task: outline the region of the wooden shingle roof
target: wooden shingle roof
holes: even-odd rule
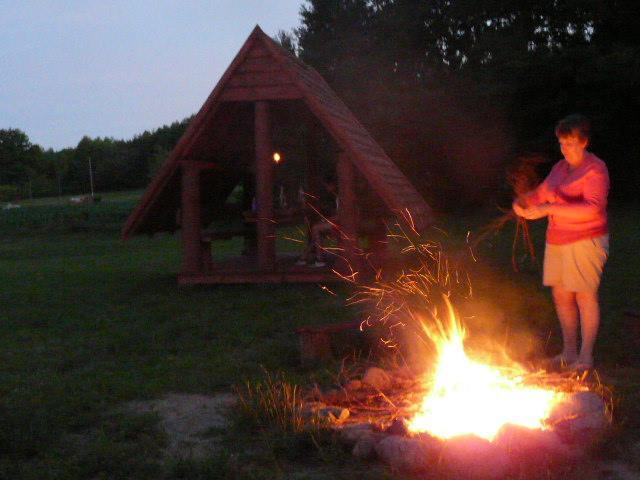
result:
[[[223,135],[231,118],[241,113],[240,102],[264,100],[302,100],[339,146],[348,153],[355,166],[391,211],[405,219],[410,218],[417,230],[425,229],[432,221],[431,209],[409,181],[317,71],[284,50],[257,26],[253,31],[155,177],[123,228],[122,234],[125,238],[137,233],[151,233],[176,229],[175,210],[178,206],[180,163],[186,159],[201,157],[204,146],[212,144],[205,137]],[[230,175],[220,171],[221,180],[230,185]],[[230,193],[223,188],[218,188],[222,195]]]

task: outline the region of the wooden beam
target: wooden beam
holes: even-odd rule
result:
[[[355,173],[354,165],[346,152],[341,151],[338,156],[337,168],[338,184],[338,195],[339,201],[338,212],[338,222],[341,228],[340,245],[344,250],[344,256],[353,270],[359,270],[359,259],[357,249],[358,214],[357,209]]]
[[[298,89],[293,84],[281,84],[283,85],[269,86],[243,87],[227,87],[220,97],[220,101],[255,101],[268,100],[299,99],[303,97]]]
[[[181,227],[183,250],[183,264],[182,269],[183,273],[194,274],[203,272],[203,260],[201,238],[202,223],[201,214],[200,169],[186,166],[182,169],[181,192]]]
[[[186,160],[181,160],[179,163],[183,170],[187,169],[204,170],[216,170],[220,171],[225,170],[222,166],[217,163],[213,162],[206,162]]]
[[[307,134],[305,140],[306,166],[306,187],[305,194],[317,197],[320,193],[321,182],[319,162],[320,146],[320,136],[319,125],[309,116],[305,119]],[[310,198],[305,195],[305,215],[313,221],[317,221],[318,213],[312,209],[307,207]],[[310,203],[318,203],[313,201]]]
[[[250,72],[246,73],[242,72],[237,72],[228,82],[228,87],[242,87],[273,86],[291,84],[290,78],[281,71],[277,72]]]
[[[261,58],[248,58],[238,67],[238,72],[282,72],[282,67],[276,63],[273,59]]]
[[[273,270],[275,265],[275,230],[273,196],[274,169],[271,157],[272,150],[270,132],[269,104],[265,101],[255,102],[255,138],[256,190],[257,212],[258,267],[262,270]]]
[[[242,211],[251,211],[255,208],[254,201],[256,195],[255,178],[255,174],[250,172],[244,172],[242,180],[243,191],[242,204]],[[256,257],[257,253],[257,225],[253,223],[245,223],[243,237],[243,255],[250,257]]]

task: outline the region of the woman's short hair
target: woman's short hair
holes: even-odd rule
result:
[[[579,114],[572,114],[562,119],[556,124],[555,133],[558,138],[569,136],[576,134],[586,141],[590,140],[591,134],[591,122],[587,117]]]

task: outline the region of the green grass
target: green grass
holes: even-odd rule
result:
[[[96,192],[95,196],[100,198],[100,201],[111,202],[136,202],[142,195],[143,191],[139,190],[130,190],[132,191],[110,192]],[[30,199],[26,199],[16,202],[24,207],[61,205],[66,205],[70,203],[70,198],[80,196],[78,195],[65,195],[58,197],[47,197]]]
[[[22,207],[8,210],[0,210],[0,235],[6,236],[15,235],[30,235],[36,233],[67,233],[93,231],[98,232],[118,231],[135,205],[139,197],[139,192],[122,192],[102,196],[102,200],[94,204],[75,205],[68,202],[68,198],[47,198],[21,202]]]
[[[316,285],[258,285],[179,288],[174,280],[180,264],[179,237],[171,235],[135,238],[127,243],[118,239],[118,227],[135,201],[118,197],[92,206],[87,229],[43,228],[50,220],[38,220],[46,209],[66,206],[36,205],[22,209],[23,222],[0,220],[0,279],[0,342],[0,478],[216,478],[214,472],[224,472],[223,478],[285,478],[296,466],[315,469],[316,478],[397,478],[346,457],[328,437],[309,445],[306,436],[292,452],[267,433],[261,436],[233,429],[227,434],[224,451],[204,462],[179,461],[167,466],[160,461],[164,441],[153,416],[131,417],[118,412],[118,407],[128,400],[156,398],[167,392],[211,393],[230,389],[232,385],[262,376],[261,366],[271,371],[283,371],[300,383],[325,380],[336,365],[307,370],[299,365],[295,327],[303,325],[353,320],[356,311],[344,307],[345,288],[337,288],[338,296],[327,295]],[[539,273],[532,269],[516,275],[509,270],[511,232],[505,231],[480,249],[481,261],[471,269],[475,288],[473,329],[488,331],[515,352],[523,355],[557,347],[556,324],[549,295],[540,285]],[[640,413],[634,399],[640,392],[639,379],[618,374],[617,365],[625,362],[629,339],[622,332],[622,312],[628,308],[640,309],[638,208],[613,211],[611,258],[602,288],[603,324],[597,355],[617,393],[619,435],[607,455],[619,455],[629,437],[637,441]],[[453,242],[459,242],[466,228],[480,225],[486,218],[459,217],[447,223]],[[238,248],[237,240],[215,244],[216,254],[224,256]],[[542,228],[535,228],[540,253]],[[239,449],[238,444],[254,448]]]

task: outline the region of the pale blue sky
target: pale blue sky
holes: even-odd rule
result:
[[[126,138],[184,118],[198,110],[255,25],[259,24],[267,34],[273,36],[280,29],[288,31],[299,25],[299,9],[305,0],[49,0],[0,0],[0,128],[19,128],[29,135],[31,142],[56,149],[75,146],[83,135]]]

